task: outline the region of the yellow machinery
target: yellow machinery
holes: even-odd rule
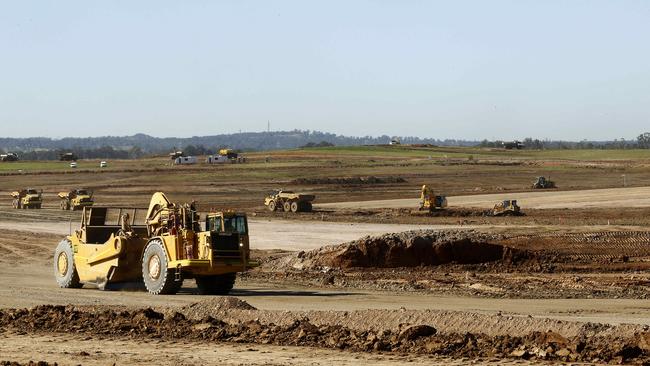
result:
[[[447,207],[447,200],[445,196],[439,195],[435,195],[434,191],[426,185],[423,185],[421,190],[420,205],[419,210],[424,210],[433,211],[436,209],[441,209]]]
[[[54,272],[56,280],[60,287],[69,288],[81,287],[84,283],[94,284],[101,289],[117,287],[121,284],[136,282],[142,283],[151,294],[174,294],[179,290],[184,279],[194,278],[201,294],[227,294],[233,287],[237,272],[245,271],[256,265],[250,258],[247,219],[245,213],[223,212],[208,213],[202,224],[194,203],[180,205],[172,204],[162,192],[153,194],[148,210],[136,209],[97,207],[84,208],[80,229],[59,243],[54,254]]]
[[[28,188],[19,191],[15,191],[11,193],[12,199],[12,207],[16,209],[40,209],[42,206],[42,190],[38,191],[32,188]]]
[[[312,201],[316,199],[315,195],[295,193],[291,191],[276,190],[270,193],[265,199],[264,203],[270,211],[282,210],[285,212],[308,212],[312,211]]]
[[[89,207],[93,205],[93,193],[85,189],[77,189],[67,192],[62,192],[58,193],[58,197],[61,199],[60,206],[61,210],[79,210],[85,207]]]
[[[517,216],[522,214],[520,208],[517,203],[517,200],[505,200],[496,204],[491,212],[492,216],[506,216],[510,215]]]
[[[224,148],[226,149],[220,149],[217,157],[212,157],[217,160],[214,162],[222,162],[239,163],[243,163],[247,162],[245,157],[240,155],[232,149]]]

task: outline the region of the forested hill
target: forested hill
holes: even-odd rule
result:
[[[197,136],[185,138],[166,137],[162,138],[141,134],[130,136],[78,137],[71,137],[56,139],[42,137],[24,138],[0,138],[0,149],[7,151],[27,152],[42,150],[87,150],[110,147],[113,149],[126,151],[136,148],[146,154],[168,152],[175,148],[181,149],[187,146],[201,146],[212,149],[222,147],[228,147],[241,150],[261,150],[284,149],[300,147],[311,143],[316,144],[324,142],[339,146],[343,145],[347,146],[371,144],[387,144],[392,138],[391,136],[367,137],[355,137],[338,135],[323,132],[294,130],[294,131],[256,132],[215,135],[211,136]],[[476,145],[477,142],[410,137],[400,137],[401,143],[412,143],[433,144],[443,146],[461,146]]]

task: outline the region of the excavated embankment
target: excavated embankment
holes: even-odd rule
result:
[[[526,259],[532,254],[528,252],[499,244],[497,243],[504,238],[500,235],[480,233],[472,230],[419,230],[365,237],[351,242],[329,246],[306,252],[300,252],[266,263],[264,267],[271,270],[292,269],[319,269],[324,267],[345,269],[359,267],[389,268],[404,267],[433,266],[452,263],[463,264],[475,264],[499,261],[510,263]]]
[[[508,357],[532,359],[643,364],[650,362],[650,332],[641,332],[625,337],[576,337],[568,338],[554,332],[532,332],[523,336],[501,335],[491,336],[483,334],[465,333],[440,334],[434,326],[423,324],[410,326],[398,331],[384,330],[380,331],[351,329],[340,325],[315,325],[307,319],[300,319],[286,325],[277,325],[254,320],[240,323],[227,323],[209,316],[199,320],[190,319],[180,312],[173,312],[167,315],[149,308],[129,311],[106,310],[97,312],[83,311],[71,306],[58,306],[44,305],[29,309],[12,309],[0,311],[0,332],[38,333],[43,332],[86,334],[119,339],[126,338],[150,338],[168,340],[178,339],[223,342],[251,343],[293,346],[308,346],[367,352],[382,351],[442,355],[454,357]]]

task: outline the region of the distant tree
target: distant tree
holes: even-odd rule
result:
[[[650,148],[650,132],[646,132],[641,134],[637,137],[637,144],[639,148],[647,149]]]
[[[141,148],[137,146],[133,146],[132,148],[128,150],[128,154],[129,158],[134,159],[140,158],[140,157],[144,156],[144,154]]]

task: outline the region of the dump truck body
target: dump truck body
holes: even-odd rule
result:
[[[60,208],[63,210],[79,210],[85,207],[89,207],[94,204],[93,193],[85,189],[77,189],[67,192],[59,192],[58,196],[60,199]]]
[[[11,193],[12,199],[12,207],[16,209],[40,209],[42,206],[42,191],[38,191],[32,188],[30,188],[17,191]]]
[[[315,195],[295,193],[291,191],[285,191],[279,190],[273,192],[266,197],[264,203],[270,211],[282,210],[286,212],[308,212],[312,210],[312,201],[316,199]]]
[[[184,279],[194,278],[202,293],[226,294],[232,288],[237,273],[253,267],[257,264],[250,261],[247,218],[244,213],[218,212],[208,214],[204,223],[200,221],[193,204],[177,205],[171,204],[163,194],[159,192],[153,195],[149,209],[94,207],[84,207],[80,229],[60,242],[55,252],[54,263],[55,278],[61,287],[79,287],[86,283],[95,285],[101,289],[119,287],[127,283],[141,284],[152,294],[171,294],[177,292]]]

